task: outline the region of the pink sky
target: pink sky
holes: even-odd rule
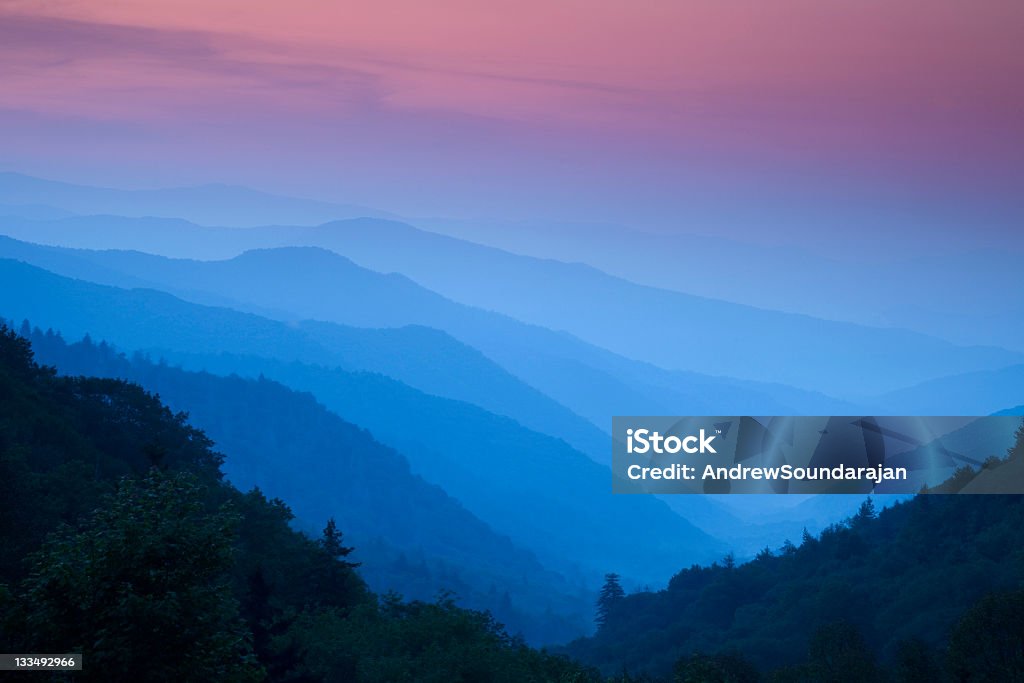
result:
[[[71,0],[0,0],[1,162],[9,168],[82,180],[148,184],[222,180],[368,203],[403,212],[465,214],[510,211],[525,204],[539,212],[601,205],[596,213],[618,217],[651,205],[657,215],[693,194],[739,194],[759,202],[765,193],[867,193],[882,201],[915,202],[936,195],[1015,202],[1024,166],[1024,49],[1024,3],[1002,0],[974,3],[931,0],[631,1],[378,1],[112,0],[100,3]]]

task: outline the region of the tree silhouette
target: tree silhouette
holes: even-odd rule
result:
[[[192,474],[169,476],[154,468],[142,482],[124,478],[117,493],[77,533],[66,527],[51,535],[35,557],[33,571],[25,586],[26,624],[34,642],[51,643],[61,651],[81,651],[89,665],[83,680],[126,681],[153,680],[195,680],[256,681],[264,675],[254,656],[227,578],[232,563],[235,516],[225,511],[206,512],[202,487]]]
[[[877,518],[877,511],[873,499],[869,497],[864,500],[859,507],[858,511],[853,518],[852,523],[855,527],[861,526],[865,522]]]
[[[948,669],[954,681],[1024,681],[1024,589],[1011,592],[992,594],[982,599],[963,616],[951,635],[948,652]]]
[[[361,564],[344,560],[353,552],[354,548],[343,546],[343,534],[338,528],[335,519],[331,517],[324,528],[320,544],[326,553],[332,558],[339,561],[344,566],[350,568],[356,568]]]
[[[744,659],[741,655],[733,653],[712,655],[708,655],[701,653],[696,653],[691,656],[681,658],[674,666],[673,683],[757,683],[760,679],[760,675],[756,668]]]
[[[810,667],[815,680],[828,681],[832,683],[873,683],[878,680],[879,673],[876,667],[873,656],[860,633],[852,624],[842,621],[821,626],[812,636],[809,649]]]
[[[620,576],[616,573],[609,573],[605,575],[605,581],[598,598],[597,603],[597,610],[596,621],[599,627],[605,626],[608,620],[611,611],[617,603],[625,597],[625,593],[620,582]]]

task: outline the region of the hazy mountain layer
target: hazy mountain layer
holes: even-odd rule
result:
[[[717,556],[723,547],[650,496],[610,496],[610,471],[560,440],[526,429],[515,421],[489,413],[471,404],[430,396],[380,374],[350,372],[324,367],[341,365],[345,357],[293,327],[246,313],[186,303],[169,295],[147,290],[125,290],[66,279],[24,264],[3,259],[0,263],[0,310],[7,319],[29,319],[41,327],[55,327],[71,338],[90,333],[128,350],[155,349],[208,356],[195,369],[239,370],[252,377],[263,373],[294,388],[306,390],[343,417],[370,429],[376,438],[402,452],[425,479],[438,484],[495,529],[534,550],[546,566],[592,579],[614,563],[627,576],[648,581],[681,564]]]
[[[404,455],[375,441],[369,433],[330,412],[307,393],[296,392],[276,382],[183,371],[178,368],[117,354],[112,347],[91,342],[67,345],[59,336],[42,334],[38,329],[28,335],[39,363],[55,366],[61,374],[122,378],[157,394],[173,410],[187,412],[190,423],[213,439],[217,450],[227,454],[222,468],[231,483],[243,491],[258,487],[268,496],[288,500],[300,526],[315,536],[330,517],[336,519],[357,551],[353,559],[362,562],[362,574],[376,591],[395,590],[410,599],[432,600],[442,589],[455,592],[461,604],[491,611],[504,623],[538,643],[559,642],[589,629],[591,618],[591,592],[542,567],[535,556],[492,530],[442,490],[412,473]]]
[[[316,227],[264,227],[245,230],[203,228],[172,220],[134,220],[105,217],[80,217],[48,222],[8,219],[0,227],[8,235],[53,244],[99,248],[134,248],[165,255],[210,258],[229,257],[254,247],[301,245],[326,247],[378,272],[400,272],[429,289],[462,303],[507,314],[521,321],[568,332],[588,342],[630,358],[672,369],[780,383],[846,398],[876,394],[951,373],[991,369],[1022,362],[1024,355],[993,347],[961,347],[923,334],[892,328],[878,328],[762,309],[634,284],[584,265],[527,257],[428,232],[394,221],[367,219],[339,221]],[[686,254],[680,254],[680,268],[685,268]]]

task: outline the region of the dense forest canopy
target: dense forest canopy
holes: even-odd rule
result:
[[[1018,495],[927,495],[920,495],[879,512],[870,498],[846,521],[832,525],[816,537],[806,532],[798,545],[788,541],[778,550],[766,548],[753,560],[740,566],[730,556],[710,566],[694,566],[677,573],[663,590],[640,592],[601,604],[603,620],[596,636],[571,643],[565,651],[607,670],[650,671],[664,675],[673,670],[695,671],[718,666],[731,670],[738,658],[762,671],[776,671],[775,680],[877,680],[886,672],[912,668],[919,679],[899,673],[898,680],[935,680],[920,672],[943,668],[956,680],[1020,680],[1024,673],[1024,620],[1006,607],[1024,598],[1024,500]],[[986,468],[1018,466],[1024,457],[1024,430],[1022,426],[1006,458],[988,460]],[[850,661],[831,664],[845,673],[821,673],[821,667],[839,652]],[[964,672],[986,670],[992,677],[960,676]],[[965,470],[953,478],[970,478]]]

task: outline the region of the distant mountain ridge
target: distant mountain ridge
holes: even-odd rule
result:
[[[341,370],[345,357],[296,328],[246,313],[186,303],[167,294],[146,290],[124,290],[63,278],[19,262],[0,259],[0,315],[13,320],[29,319],[41,327],[52,327],[73,338],[87,333],[110,341],[127,350],[156,350],[170,359],[196,357],[187,367],[257,377],[262,373],[293,388],[308,391],[337,414],[370,430],[378,440],[404,453],[422,477],[441,486],[492,527],[531,548],[548,568],[593,579],[615,562],[623,574],[650,581],[678,563],[706,560],[719,555],[725,547],[668,509],[663,502],[647,496],[610,496],[610,471],[559,439],[526,429],[509,418],[497,416],[471,404],[430,396],[379,374]]]
[[[227,261],[170,260],[137,252],[66,250],[38,246],[0,238],[0,255],[20,259],[72,277],[125,287],[155,287],[195,302],[238,308],[281,320],[319,319],[366,327],[430,326],[444,331],[480,351],[519,378],[606,431],[614,414],[780,414],[857,412],[853,407],[830,397],[785,387],[685,372],[672,372],[620,357],[565,334],[526,324],[496,313],[461,305],[423,288],[401,275],[372,272],[333,252],[319,248],[288,247],[250,251]],[[512,416],[549,433],[555,411],[536,404],[535,422],[496,406],[492,401],[474,400],[481,405]],[[582,441],[563,431],[560,435],[604,460],[608,457],[607,441],[596,444],[591,436]],[[463,394],[439,392],[433,386],[413,383],[421,388],[452,397],[474,399]],[[330,326],[303,322],[307,329],[329,335]]]
[[[1000,410],[1009,405],[1013,406],[1024,403],[1024,363],[992,370],[984,370],[950,375],[929,380],[916,385],[900,389],[877,397],[877,402],[891,410],[907,414],[941,414],[951,396],[957,397],[961,405],[961,413],[967,415],[986,415]]]
[[[0,172],[0,203],[21,205],[34,204],[56,207],[79,214],[110,214],[180,218],[196,222],[241,227],[280,223],[313,225],[340,218],[361,217],[395,217],[387,212],[365,207],[278,195],[244,187],[220,183],[155,189],[126,190],[47,180],[15,172]]]
[[[294,330],[321,341],[324,349],[331,348],[330,357],[347,368],[380,372],[427,392],[474,403],[499,414],[508,415],[529,427],[564,438],[597,459],[603,459],[609,443],[602,431],[530,386],[523,383],[473,349],[434,329],[407,323],[387,329],[367,329],[376,320],[363,316],[346,316],[346,326],[297,321],[304,317],[275,308],[283,302],[271,301],[259,306],[239,302],[235,296],[251,299],[250,291],[282,291],[316,268],[296,269],[292,274],[272,270],[257,258],[250,263],[227,262],[227,266],[245,266],[249,273],[228,272],[221,281],[236,286],[230,290],[206,287],[204,272],[215,265],[191,261],[173,261],[132,252],[95,253],[41,248],[0,237],[0,255],[16,257],[67,276],[117,287],[160,289],[194,302],[243,310],[289,323]],[[387,309],[407,300],[411,310],[427,310],[437,302],[447,303],[440,297],[419,288],[399,276],[383,276],[361,269],[341,257],[322,250],[310,250],[328,256],[335,264],[349,265],[347,282],[357,294],[340,293],[331,296],[353,302],[364,311],[375,308],[374,295],[380,288],[379,282],[397,285],[380,307]],[[181,287],[174,286],[175,282],[188,283]],[[389,322],[403,322],[392,316]]]
[[[91,248],[130,248],[172,256],[227,259],[252,248],[290,246],[320,246],[342,254],[364,267],[381,273],[399,272],[423,286],[454,301],[505,314],[523,322],[566,331],[583,340],[627,358],[648,362],[660,367],[781,384],[855,400],[952,373],[994,369],[1024,361],[1024,354],[993,347],[962,347],[919,333],[893,328],[878,328],[762,309],[634,284],[584,265],[527,257],[424,231],[396,221],[362,218],[328,223],[315,227],[275,226],[244,229],[206,228],[152,220],[105,217],[79,217],[49,222],[12,219],[1,222],[0,231],[12,236],[44,243]]]

